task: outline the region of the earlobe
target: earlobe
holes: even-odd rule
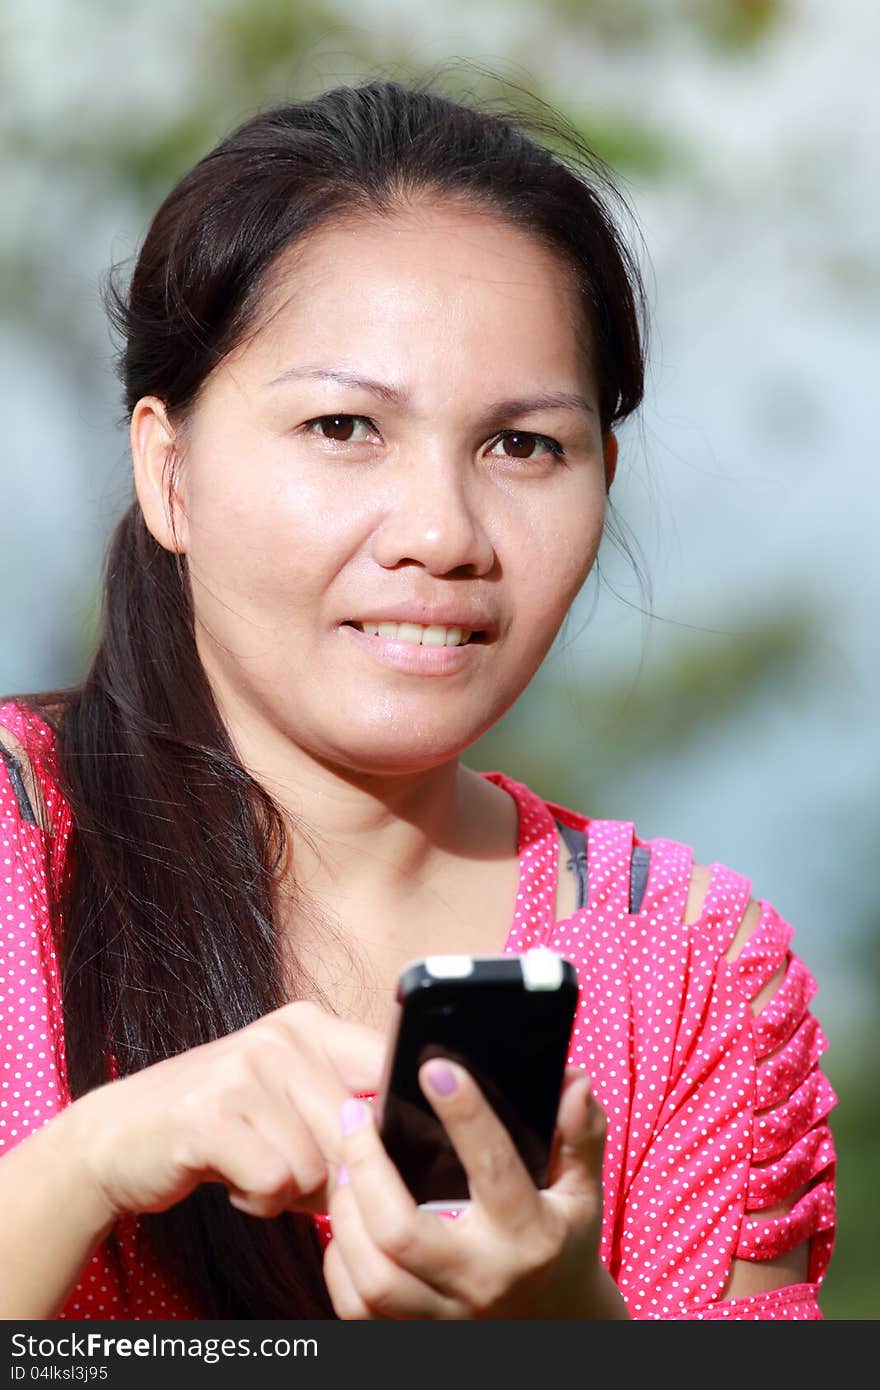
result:
[[[618,440],[613,431],[609,431],[605,439],[603,448],[605,468],[606,486],[606,494],[610,491],[616,471],[618,456]]]
[[[171,469],[175,443],[175,433],[168,421],[165,405],[158,397],[146,396],[138,401],[132,413],[130,435],[135,490],[147,528],[162,547],[172,552],[185,553],[187,540],[185,511],[176,490],[172,490],[173,479]]]

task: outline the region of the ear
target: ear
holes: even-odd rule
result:
[[[162,547],[173,552],[186,553],[188,538],[185,512],[182,499],[175,487],[172,492],[173,475],[171,471],[175,439],[175,433],[168,420],[165,405],[157,396],[144,396],[137,403],[131,417],[130,437],[135,489],[147,528]],[[176,535],[172,527],[172,512]]]
[[[609,493],[616,471],[618,456],[618,440],[613,431],[609,431],[605,439],[603,448],[606,482],[606,493]]]

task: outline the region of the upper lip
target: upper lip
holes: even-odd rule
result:
[[[424,605],[412,601],[393,605],[385,606],[378,604],[374,607],[364,608],[362,616],[353,616],[343,621],[348,622],[380,622],[411,623],[426,627],[431,626],[456,627],[472,631],[494,632],[494,623],[479,609],[461,604]]]

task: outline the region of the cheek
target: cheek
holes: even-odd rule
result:
[[[527,524],[521,529],[517,545],[509,547],[508,572],[515,569],[517,593],[524,608],[537,620],[543,616],[549,624],[560,623],[593,567],[602,537],[605,517],[603,498],[592,489],[579,488],[566,504],[545,513],[536,508],[529,512]]]
[[[222,596],[226,604],[233,598],[246,612],[248,604],[268,618],[276,607],[289,616],[292,608],[313,600],[314,596],[323,592],[345,553],[346,519],[328,509],[326,496],[320,505],[307,486],[268,479],[266,487],[242,486],[221,467],[213,468],[210,484],[193,486],[189,500],[189,555],[193,578]]]
[[[594,565],[603,535],[605,518],[604,503],[600,498],[599,506],[572,515],[560,531],[556,545],[556,556],[560,581],[568,595],[568,603],[572,601],[583,585]]]

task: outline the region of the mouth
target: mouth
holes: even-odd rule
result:
[[[444,630],[443,640],[439,640],[440,631],[437,627],[418,630],[418,624],[366,624],[352,620],[346,620],[341,626],[351,627],[360,632],[383,637],[406,644],[434,647],[452,646],[452,647],[484,643],[489,640],[489,633],[485,630],[473,630],[465,637],[462,629],[450,628]],[[409,630],[404,635],[398,631],[402,627]],[[429,641],[424,641],[425,633],[429,633]]]
[[[408,677],[438,677],[467,679],[479,673],[485,662],[473,649],[493,640],[493,629],[473,630],[436,624],[426,627],[413,623],[401,623],[373,620],[346,620],[338,625],[337,629],[350,649],[362,655],[356,659],[378,664]]]

